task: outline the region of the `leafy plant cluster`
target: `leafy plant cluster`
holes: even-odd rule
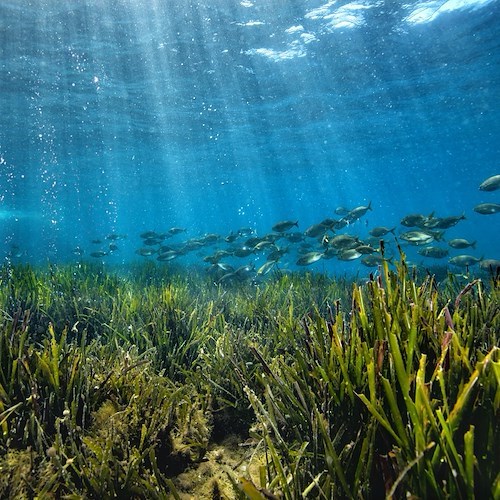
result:
[[[481,495],[500,498],[500,429],[499,276],[461,279],[450,275],[439,284],[431,275],[416,277],[407,268],[403,257],[395,272],[383,265],[378,274],[359,284],[315,274],[278,274],[263,284],[217,285],[201,274],[150,264],[112,272],[86,264],[38,269],[27,266],[3,266],[0,278],[0,498],[60,497],[65,498],[183,498],[181,475],[206,461],[210,449],[234,433],[244,442],[250,435],[252,455],[245,460],[261,460],[256,474],[233,467],[223,470],[230,487],[213,482],[208,498],[376,498],[380,497],[471,498]]]

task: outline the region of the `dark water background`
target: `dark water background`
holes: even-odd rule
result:
[[[352,207],[372,203],[373,210],[345,231],[363,237],[376,225],[397,226],[404,215],[416,212],[441,216],[465,214],[466,219],[446,232],[446,238],[462,237],[478,241],[476,250],[451,252],[500,259],[500,215],[481,216],[472,210],[478,202],[500,202],[500,191],[485,194],[477,188],[486,177],[500,173],[500,3],[496,0],[421,2],[264,1],[82,0],[63,2],[58,0],[0,1],[0,257],[32,263],[77,261],[72,249],[79,246],[88,253],[109,244],[104,238],[108,233],[125,233],[129,238],[117,242],[120,249],[105,259],[108,264],[141,260],[134,252],[141,244],[138,233],[147,230],[165,231],[174,225],[188,229],[177,241],[213,232],[223,235],[247,226],[262,235],[281,219],[298,219],[300,231],[334,214],[336,206]],[[314,263],[314,269],[344,272],[358,269],[359,263],[340,263],[336,259]],[[179,258],[188,265],[202,260],[203,251]],[[412,260],[429,262],[408,248]],[[91,239],[103,239],[102,246],[90,244]]]

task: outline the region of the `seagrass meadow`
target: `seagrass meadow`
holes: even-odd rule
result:
[[[131,267],[125,272],[87,263],[36,268],[25,265],[4,265],[0,271],[0,498],[266,499],[325,498],[500,498],[500,347],[500,275],[418,275],[406,267],[404,255],[394,270],[385,264],[367,279],[356,281],[310,273],[276,274],[261,284],[215,285],[205,275],[150,263]]]

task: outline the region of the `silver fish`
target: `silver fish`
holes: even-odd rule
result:
[[[327,218],[320,222],[320,224],[323,226],[328,229],[332,229],[333,230],[338,222],[338,220],[330,218]]]
[[[280,248],[277,247],[267,255],[266,260],[269,261],[274,261],[274,262],[278,261],[281,257],[287,253],[288,253],[288,247]]]
[[[479,264],[480,268],[486,271],[488,271],[492,270],[494,272],[498,272],[498,269],[500,269],[500,260],[494,259],[483,259]]]
[[[470,247],[475,248],[476,242],[477,241],[469,242],[468,240],[460,238],[456,238],[448,241],[448,245],[453,248],[456,249],[464,249]]]
[[[356,249],[354,248],[350,249],[346,249],[341,251],[337,256],[339,260],[348,261],[354,260],[357,259],[363,255]]]
[[[342,216],[343,216],[347,215],[350,211],[350,210],[344,207],[340,206],[335,209],[335,214]]]
[[[335,248],[340,249],[347,249],[354,248],[360,245],[360,240],[355,236],[344,234],[340,234],[342,235],[337,235],[329,239],[329,245]]]
[[[245,246],[238,248],[233,251],[233,255],[240,258],[246,257],[253,253],[254,252],[254,248]]]
[[[217,273],[222,272],[221,276],[227,273],[231,273],[234,272],[234,268],[230,265],[226,263],[220,262],[219,262],[212,265],[208,268],[208,271],[212,273]]]
[[[452,227],[456,225],[459,221],[463,220],[467,217],[463,214],[459,216],[451,216],[440,218],[439,218],[437,223],[433,226],[433,228],[442,229],[447,229]]]
[[[186,229],[177,227],[173,227],[169,229],[168,232],[170,235],[174,235],[179,234],[183,232],[186,232]]]
[[[385,235],[389,233],[394,233],[395,227],[391,229],[381,226],[380,227],[376,227],[369,231],[369,234],[374,237],[380,237]]]
[[[448,251],[449,250],[438,247],[432,246],[428,246],[430,247],[424,247],[419,249],[418,252],[420,255],[427,257],[438,259],[448,256]]]
[[[304,235],[308,237],[315,238],[324,235],[328,228],[319,223],[320,224],[314,224],[310,226],[305,230]]]
[[[459,255],[449,259],[449,263],[459,267],[465,267],[477,264],[482,260],[471,255],[467,255],[463,254],[465,255]]]
[[[323,258],[323,253],[314,251],[307,253],[303,255],[296,261],[296,265],[300,266],[304,266],[312,264]]]
[[[377,252],[378,250],[370,245],[364,244],[360,245],[355,247],[355,248],[359,253],[363,255],[368,255]]]
[[[157,238],[158,236],[158,234],[154,231],[147,231],[140,234],[140,238],[144,239],[153,238]]]
[[[178,257],[179,255],[178,251],[173,250],[169,250],[169,251],[159,254],[158,253],[157,260],[160,261],[169,261],[174,259]]]
[[[254,248],[260,243],[263,241],[264,241],[264,239],[260,237],[251,237],[244,242],[244,246]]]
[[[474,207],[474,211],[480,214],[485,215],[495,214],[500,212],[500,204],[494,203],[483,203]]]
[[[146,257],[154,255],[156,252],[156,250],[151,248],[139,248],[135,253],[141,256]]]
[[[368,210],[372,210],[371,205],[371,200],[368,205],[369,206],[359,206],[351,210],[344,218],[350,222],[353,222],[357,220],[366,214]]]
[[[210,245],[215,243],[221,239],[221,236],[217,234],[213,233],[207,233],[202,237],[198,240],[203,244],[206,245]]]
[[[257,275],[264,275],[268,274],[275,265],[276,265],[277,261],[272,261],[270,260],[266,262],[257,270]]]
[[[500,189],[500,175],[493,175],[485,180],[480,184],[479,189],[483,191],[492,191]]]
[[[361,263],[366,266],[369,267],[376,267],[384,262],[385,259],[380,255],[376,254],[371,254],[361,258]]]
[[[286,220],[288,221],[283,221],[276,223],[273,227],[272,225],[272,230],[279,233],[284,232],[290,229],[295,226],[298,227],[298,221],[294,221]]]
[[[268,247],[275,246],[273,245],[275,244],[270,241],[266,240],[262,240],[254,246],[254,250],[260,250],[264,249]]]
[[[400,238],[409,243],[413,245],[425,245],[430,243],[435,240],[440,240],[442,236],[442,232],[418,231],[408,231],[400,235]]]
[[[90,253],[90,256],[94,258],[101,258],[108,255],[108,252],[102,250],[98,250],[100,251],[97,251]]]
[[[223,239],[227,242],[230,243],[231,243],[235,241],[240,235],[231,231],[231,233]]]
[[[148,246],[153,246],[161,244],[163,240],[159,238],[147,238],[143,240],[143,244],[147,245]]]
[[[432,214],[428,217],[425,216],[421,214],[410,214],[406,216],[399,222],[404,226],[407,227],[423,227],[424,223],[431,218],[432,218]]]
[[[293,232],[291,233],[287,233],[285,236],[287,240],[291,243],[298,243],[304,240],[304,235],[300,232]]]

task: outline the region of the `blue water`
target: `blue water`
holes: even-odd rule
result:
[[[117,241],[118,250],[102,259],[107,264],[126,264],[142,260],[135,252],[141,245],[140,232],[181,227],[187,231],[171,239],[178,242],[212,232],[224,236],[243,227],[252,227],[258,236],[270,232],[273,224],[284,219],[298,220],[300,230],[331,216],[339,205],[351,208],[371,202],[373,210],[341,232],[366,237],[370,229],[381,224],[402,231],[399,221],[410,212],[445,216],[465,214],[466,219],[446,232],[445,239],[461,237],[477,241],[476,249],[450,252],[500,259],[500,214],[484,216],[472,211],[479,202],[500,202],[500,192],[482,192],[477,188],[484,179],[500,172],[500,1],[476,0],[385,2],[214,0],[203,2],[160,0],[33,0],[29,2],[0,1],[0,257],[17,262],[76,262],[98,249],[107,249],[109,233],[127,234],[127,239]],[[343,273],[360,269],[359,261],[346,263],[322,259],[310,268]],[[178,262],[192,265],[217,248],[211,246],[178,258]],[[425,263],[447,263],[420,257],[411,246],[406,249],[412,260]],[[262,264],[266,256],[255,254],[238,262]],[[293,270],[296,249],[279,265]],[[74,255],[75,246],[85,250],[83,257]]]

